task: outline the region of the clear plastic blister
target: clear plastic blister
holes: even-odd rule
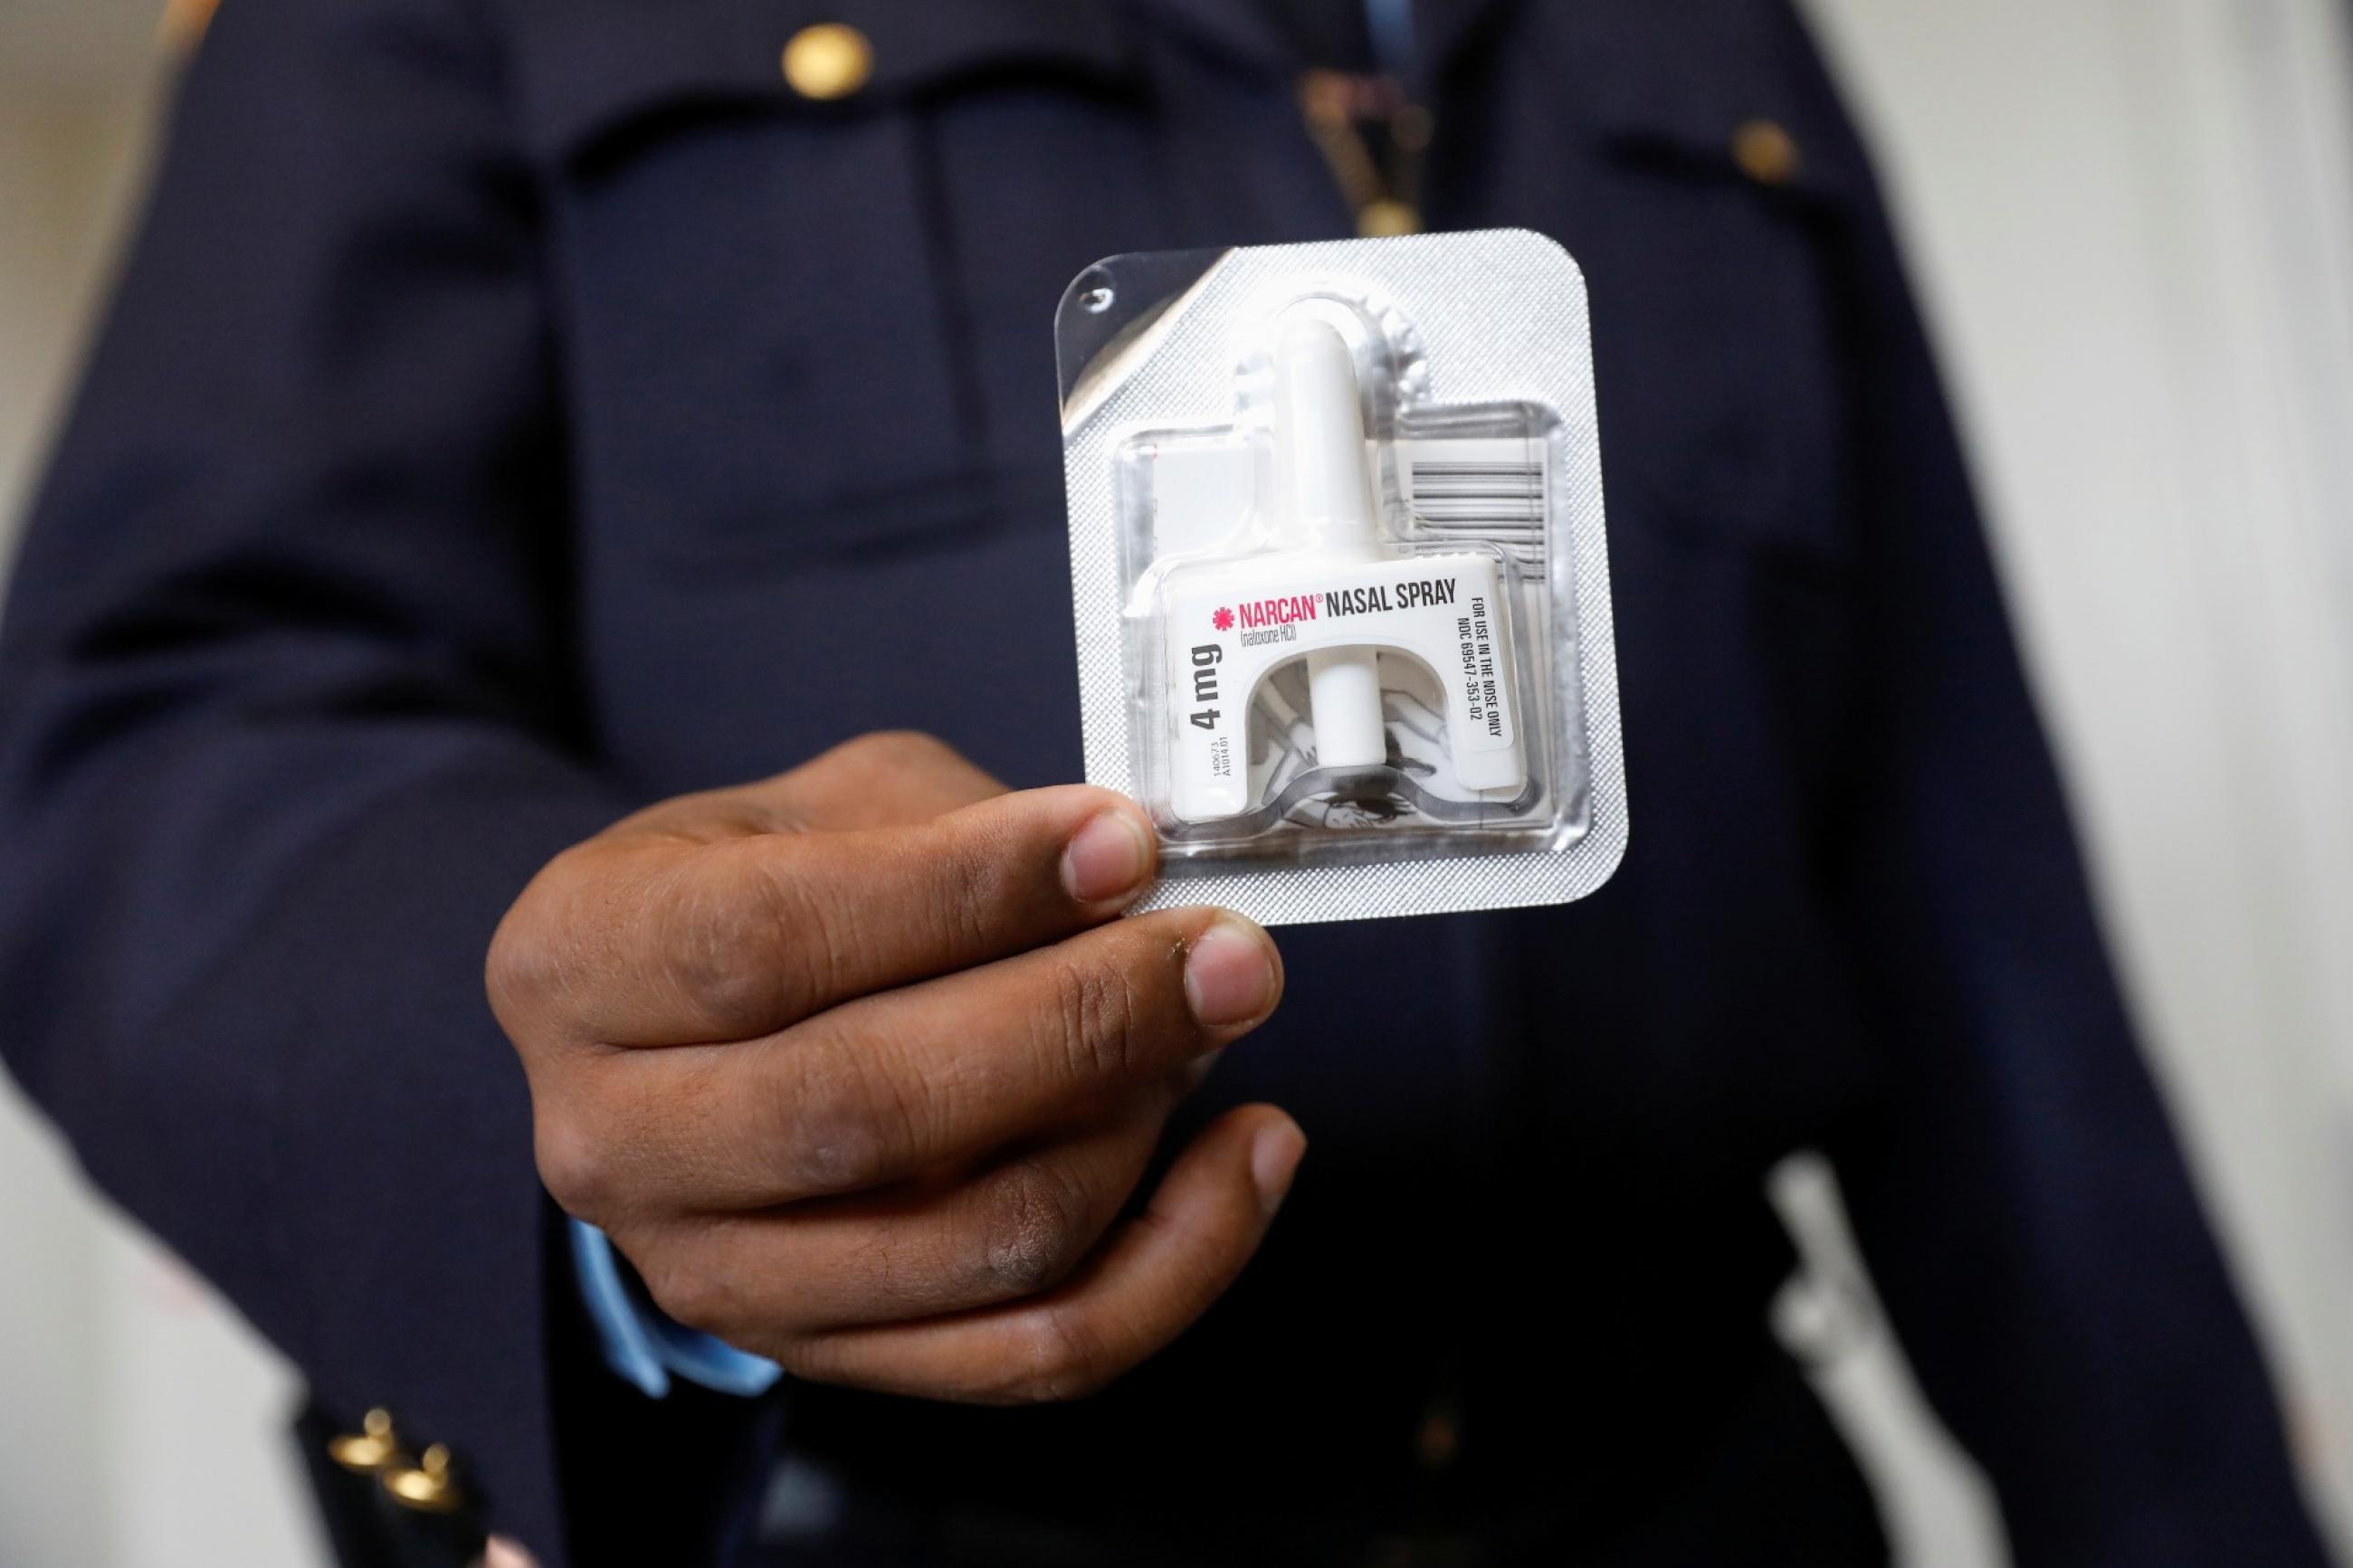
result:
[[[1600,886],[1624,851],[1626,822],[1588,321],[1582,276],[1558,246],[1524,230],[1112,258],[1074,279],[1057,319],[1087,776],[1144,803],[1161,837],[1164,878],[1138,908],[1208,901],[1275,923],[1563,902]]]

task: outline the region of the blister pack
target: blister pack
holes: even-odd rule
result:
[[[1087,778],[1143,803],[1161,839],[1163,877],[1137,909],[1218,903],[1271,924],[1556,903],[1581,897],[1606,882],[1625,850],[1627,824],[1587,300],[1581,273],[1557,244],[1526,230],[1113,257],[1081,273],[1065,294],[1056,322]]]

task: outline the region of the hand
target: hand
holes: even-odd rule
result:
[[[540,1173],[559,1205],[610,1235],[666,1313],[813,1380],[943,1399],[1010,1403],[1070,1398],[1099,1387],[1166,1345],[1223,1293],[1259,1245],[1305,1146],[1291,1118],[1269,1105],[1232,1110],[1182,1151],[1139,1217],[1117,1224],[1174,1109],[1219,1050],[1263,1021],[1280,999],[1282,963],[1263,930],[1210,909],[1114,919],[1154,875],[1154,838],[1132,801],[1083,785],[1011,794],[943,744],[918,735],[864,736],[775,780],[657,805],[554,858],[508,911],[489,952],[488,991],[531,1079]]]

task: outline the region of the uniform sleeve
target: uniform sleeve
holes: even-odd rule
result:
[[[643,1401],[607,1375],[580,1321],[565,1235],[535,1181],[525,1085],[483,999],[482,959],[496,920],[537,866],[632,804],[595,765],[570,658],[564,447],[529,178],[509,149],[496,46],[459,0],[228,0],[185,82],[151,209],[30,527],[0,636],[0,975],[8,1062],[109,1194],[206,1274],[298,1364],[330,1411],[388,1405],[414,1441],[449,1443],[491,1522],[560,1563],[570,1513],[575,1560],[627,1560],[628,1531],[595,1527],[599,1490],[576,1484],[621,1443],[679,1461],[680,1485],[621,1492],[668,1562],[694,1563],[749,1480],[745,1402]]]
[[[2298,1499],[2268,1380],[2121,1002],[2096,923],[2059,781],[2022,675],[1959,449],[1884,218],[1865,191],[1839,236],[1837,286],[1848,318],[1858,642],[1848,773],[1820,827],[1827,874],[1885,1060],[1884,1097],[1834,1149],[1859,1235],[1899,1334],[1933,1402],[1995,1480],[2020,1568],[2304,1568],[2326,1562]],[[1863,157],[1813,56],[1792,41],[1835,157],[1862,172]]]

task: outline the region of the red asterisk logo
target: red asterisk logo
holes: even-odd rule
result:
[[[1214,612],[1212,618],[1213,626],[1219,632],[1230,631],[1234,624],[1234,616],[1229,608],[1220,607]]]

